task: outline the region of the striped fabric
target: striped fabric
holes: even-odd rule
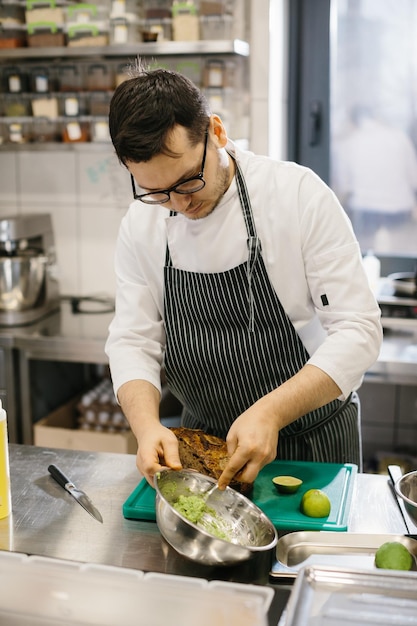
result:
[[[184,407],[183,426],[201,429],[224,438],[234,420],[257,400],[297,373],[307,361],[309,356],[277,296],[267,274],[243,177],[237,164],[237,182],[248,235],[248,261],[230,270],[220,273],[198,273],[174,269],[167,245],[164,304],[166,338],[165,369],[168,386]],[[351,420],[356,408],[349,408],[344,419],[340,419],[349,405],[336,400],[297,420],[281,431],[278,450],[280,458],[319,460],[332,456],[331,447],[338,459],[352,454],[351,445],[355,440],[353,431],[357,424],[357,419]],[[345,450],[338,450],[336,443],[340,439],[344,440]],[[321,422],[326,427],[314,430]]]

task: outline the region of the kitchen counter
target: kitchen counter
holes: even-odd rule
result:
[[[65,299],[61,304],[60,310],[29,326],[0,328],[0,347],[5,351],[8,362],[11,362],[10,351],[16,352],[19,372],[18,376],[20,395],[20,410],[8,410],[10,423],[9,431],[12,435],[9,441],[29,444],[33,443],[32,426],[32,415],[30,393],[30,360],[42,360],[101,364],[106,365],[108,361],[104,349],[108,328],[114,313],[72,313],[70,302]],[[385,329],[383,345],[378,360],[367,372],[364,378],[365,382],[380,383],[399,385],[417,385],[417,328],[405,328]],[[15,376],[9,374],[8,387],[15,385]],[[21,438],[17,439],[16,432],[21,432]],[[102,309],[107,306],[97,305]]]
[[[156,523],[123,519],[122,505],[141,479],[136,467],[134,455],[54,449],[10,443],[10,463],[13,513],[9,518],[0,520],[0,548],[25,553],[151,571],[211,578],[218,577],[244,581],[263,582],[268,571],[260,567],[257,575],[252,567],[246,568],[243,563],[237,567],[217,568],[198,565],[180,556],[161,538]],[[405,526],[388,483],[387,475],[357,474],[348,528],[351,532],[405,534]],[[84,489],[103,516],[103,525],[96,521],[50,477],[47,467],[52,463],[56,464],[79,488]]]
[[[210,567],[197,564],[183,557],[170,547],[161,536],[156,523],[123,519],[122,505],[141,479],[136,467],[134,455],[63,450],[15,444],[9,444],[10,459],[12,502],[12,515],[0,521],[0,549],[27,554],[67,560],[207,579],[257,584],[270,584],[269,572],[276,553],[252,559],[233,567]],[[348,526],[350,532],[405,534],[405,526],[385,476],[357,474]],[[56,464],[77,486],[85,491],[103,516],[102,524],[93,519],[50,475],[47,468],[50,463]],[[270,626],[276,625],[289,597],[292,584],[281,581],[279,585],[273,585],[275,592],[268,617]]]
[[[107,358],[104,352],[104,344],[107,337],[108,327],[114,313],[73,314],[69,301],[62,301],[60,310],[31,325],[18,327],[0,327],[0,347],[14,347],[26,352],[27,358],[73,361],[91,363],[107,363]],[[383,345],[378,360],[367,372],[366,378],[382,377],[391,382],[400,377],[403,384],[415,384],[417,379],[417,327],[385,329]]]

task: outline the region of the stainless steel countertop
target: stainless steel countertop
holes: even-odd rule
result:
[[[135,455],[51,449],[10,443],[10,458],[12,497],[12,515],[0,521],[0,549],[57,558],[180,575],[263,584],[267,582],[272,556],[255,561],[249,561],[236,567],[218,568],[198,565],[177,554],[161,537],[156,523],[123,519],[122,505],[141,479],[135,464]],[[364,474],[357,474],[349,524],[349,532],[405,534],[405,526],[389,486],[387,476]],[[103,525],[96,521],[48,475],[47,466],[54,462],[79,488],[84,489],[103,516]]]
[[[10,348],[14,347],[24,352],[27,358],[107,364],[107,356],[103,353],[109,325],[113,317],[113,313],[87,314],[72,314],[69,302],[62,301],[61,310],[31,325],[18,327],[0,327],[0,347]],[[397,384],[417,384],[417,328],[397,328],[395,329],[385,329],[382,348],[378,360],[368,371],[365,376],[366,382],[383,382]]]
[[[394,329],[396,330],[385,329],[382,347],[377,362],[366,372],[365,379],[368,382],[378,382],[394,384],[402,384],[417,385],[417,330],[407,329]]]
[[[0,348],[15,348],[25,351],[27,358],[63,361],[70,361],[90,363],[107,363],[104,347],[108,332],[108,327],[113,317],[113,313],[72,313],[70,303],[62,300],[60,310],[26,326],[6,327],[0,327]]]

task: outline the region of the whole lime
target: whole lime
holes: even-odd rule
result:
[[[318,518],[324,518],[329,516],[331,509],[331,503],[329,498],[326,493],[319,489],[310,489],[303,494],[300,505],[300,509],[303,514],[309,517]]]
[[[272,481],[276,488],[278,492],[285,494],[295,493],[299,488],[302,485],[303,481],[299,478],[287,475],[281,475],[273,478]]]
[[[413,565],[414,559],[406,547],[400,542],[393,541],[391,542],[386,542],[379,547],[375,554],[375,564],[377,568],[399,570],[405,570],[407,571],[411,569]]]

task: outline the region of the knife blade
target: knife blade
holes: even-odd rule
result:
[[[58,484],[66,490],[93,518],[102,523],[103,523],[103,519],[100,513],[85,492],[77,488],[56,465],[52,464],[48,466],[48,471]]]

